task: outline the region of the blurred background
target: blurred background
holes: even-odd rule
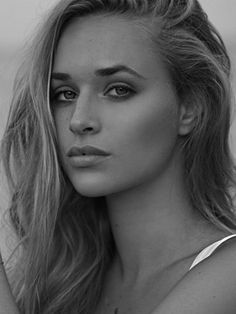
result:
[[[47,10],[59,0],[12,0],[10,1],[2,1],[0,13],[0,140],[1,140],[4,128],[6,123],[9,107],[14,76],[20,61],[25,45],[30,39],[35,29]],[[233,71],[233,85],[234,91],[236,94],[236,20],[235,16],[236,8],[236,0],[230,0],[224,1],[222,0],[199,0],[211,20],[221,34],[227,47],[232,61]],[[0,228],[0,248],[4,259],[8,256],[14,241],[12,238],[10,230],[5,220],[2,218]],[[6,185],[0,172],[0,215],[2,216],[8,204],[8,197]],[[236,123],[234,119],[231,129],[231,143],[234,154],[236,157]]]

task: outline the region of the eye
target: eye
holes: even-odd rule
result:
[[[62,90],[57,90],[52,92],[52,97],[53,101],[69,102],[74,100],[76,98],[77,94],[73,91],[69,89],[64,89]]]
[[[131,95],[135,93],[135,91],[133,89],[126,85],[118,85],[110,87],[107,93],[110,96],[114,98],[127,98],[131,96]]]

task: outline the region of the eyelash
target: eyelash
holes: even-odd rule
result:
[[[123,96],[116,96],[112,95],[111,97],[115,99],[127,99],[132,96],[132,95],[136,93],[137,92],[133,91],[135,90],[126,85],[121,84],[119,85],[115,85],[110,87],[108,91],[108,92],[114,89],[116,89],[120,88],[125,89],[129,92],[127,96],[127,94]]]
[[[128,91],[128,96],[127,94],[123,96],[116,96],[112,95],[109,97],[113,97],[111,98],[119,100],[127,99],[136,93],[133,89],[128,86],[123,84],[118,84],[120,85],[114,85],[110,87],[106,93],[106,94],[111,90],[120,88],[125,89]],[[65,93],[69,92],[75,95],[76,97],[77,93],[70,89],[66,89],[65,87],[65,89],[57,91],[53,91],[52,94],[52,99],[55,103],[55,101],[62,102],[71,102],[75,99],[74,98],[70,100],[71,99],[66,99],[62,100],[58,99],[63,93],[65,98]]]

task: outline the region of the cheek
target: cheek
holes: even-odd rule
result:
[[[58,141],[60,153],[65,153],[65,152],[68,148],[70,144],[71,137],[71,133],[69,129],[69,116],[68,112],[60,111],[54,111],[54,118]]]
[[[74,142],[72,132],[69,130],[70,114],[68,111],[66,112],[62,110],[54,110],[53,114],[55,125],[57,137],[58,151],[59,157],[59,161],[67,174],[68,176],[68,162],[65,157],[68,150]]]
[[[149,150],[156,149],[160,149],[163,147],[171,145],[172,141],[176,138],[177,133],[176,122],[176,116],[174,111],[169,108],[160,108],[160,110],[154,110],[148,114],[145,118],[140,120],[136,129],[137,130],[136,134],[137,138],[137,142],[149,148]],[[134,135],[135,137],[135,132]]]
[[[120,151],[126,153],[120,155],[122,159],[121,163],[122,165],[122,174],[127,173],[129,177],[137,181],[145,176],[149,176],[164,170],[167,166],[174,153],[176,146],[178,134],[178,118],[177,107],[175,103],[163,106],[150,107],[150,110],[140,111],[139,115],[134,116],[127,121],[122,129],[122,138],[117,139],[116,141],[121,143]]]
[[[135,146],[139,153],[151,154],[154,152],[165,151],[168,147],[172,147],[176,141],[178,133],[178,116],[175,103],[173,105],[171,104],[160,106],[152,107],[150,105],[150,110],[141,111],[138,116],[134,117],[133,122],[134,120],[133,126],[130,122],[128,127],[130,132],[127,132],[128,138],[131,146]]]

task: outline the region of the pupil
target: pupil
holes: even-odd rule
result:
[[[66,93],[65,91],[65,96],[68,100],[69,97],[69,99],[73,98],[73,93],[71,91],[67,91]]]
[[[118,87],[117,90],[118,94],[125,94],[126,92],[125,88],[121,87]]]

